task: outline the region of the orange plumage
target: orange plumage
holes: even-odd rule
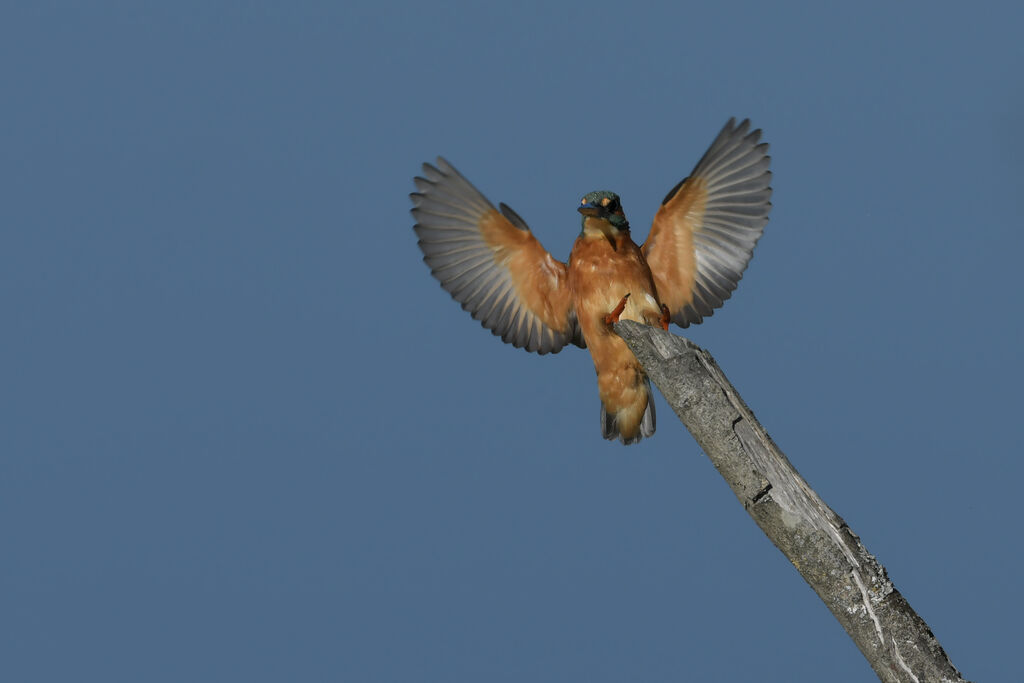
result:
[[[668,319],[683,327],[700,322],[727,299],[738,283],[767,220],[771,190],[767,144],[759,143],[760,130],[749,132],[749,122],[729,121],[687,179],[677,184],[663,200],[644,246],[635,245],[617,195],[606,191],[587,194],[579,208],[583,225],[566,264],[554,259],[533,236],[525,222],[503,203],[496,209],[443,158],[435,166],[424,164],[424,176],[414,179],[419,191],[412,194],[419,244],[432,271],[446,290],[486,327],[507,342],[540,353],[557,352],[570,342],[590,350],[597,373],[603,436],[629,444],[655,433],[654,407],[649,384],[640,364],[610,326],[618,318],[667,327]]]
[[[568,287],[582,333],[592,357],[597,375],[599,394],[602,405],[602,431],[607,438],[619,436],[626,442],[632,442],[653,433],[655,424],[648,383],[641,367],[623,340],[614,333],[606,318],[627,294],[625,305],[618,318],[658,325],[662,314],[652,274],[640,249],[631,239],[628,230],[609,236],[605,234],[610,224],[599,218],[586,217],[582,234],[577,239],[570,255],[568,270]],[[649,409],[650,415],[647,425],[642,424]]]

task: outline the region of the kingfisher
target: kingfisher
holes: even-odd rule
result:
[[[487,329],[507,343],[539,354],[556,353],[569,344],[590,350],[597,376],[602,437],[630,445],[654,434],[656,426],[654,402],[648,377],[624,341],[614,333],[613,325],[620,320],[632,320],[668,330],[670,322],[684,328],[702,322],[727,300],[738,284],[768,220],[771,193],[768,144],[760,142],[761,129],[750,131],[750,122],[729,120],[689,175],[672,187],[658,208],[646,240],[639,246],[635,243],[618,194],[605,190],[586,193],[578,207],[582,227],[565,264],[552,256],[533,235],[525,221],[503,202],[496,208],[444,158],[423,166],[423,175],[413,179],[417,190],[412,194],[414,226],[425,261],[443,288]]]

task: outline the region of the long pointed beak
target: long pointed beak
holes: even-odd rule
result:
[[[586,216],[601,217],[606,217],[609,215],[605,207],[599,205],[592,202],[579,206],[577,210],[582,214]]]

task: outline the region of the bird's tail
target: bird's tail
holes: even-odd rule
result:
[[[649,379],[644,376],[644,382],[647,398],[646,408],[639,423],[631,425],[627,424],[621,425],[626,429],[620,429],[620,417],[624,417],[621,413],[609,414],[602,401],[601,406],[601,425],[603,437],[608,440],[619,440],[626,445],[637,443],[643,438],[652,436],[656,430],[656,417],[653,394],[651,390]]]

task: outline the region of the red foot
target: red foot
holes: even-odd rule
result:
[[[622,298],[614,310],[605,316],[604,320],[606,324],[610,325],[619,321],[619,318],[625,307],[627,300],[631,294],[627,292]]]
[[[670,322],[671,322],[671,317],[669,309],[666,304],[661,304],[662,315],[660,321],[662,328],[666,331],[668,331]]]

